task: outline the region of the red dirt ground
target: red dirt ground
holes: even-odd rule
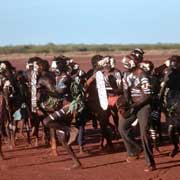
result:
[[[102,151],[99,147],[99,133],[97,130],[93,130],[90,123],[86,126],[87,132],[86,138],[87,142],[85,148],[90,154],[82,156],[78,155],[83,165],[83,169],[69,171],[64,168],[72,166],[72,162],[67,154],[61,146],[58,147],[59,155],[58,157],[49,156],[50,149],[45,147],[42,145],[38,148],[26,146],[26,143],[24,139],[17,139],[17,146],[15,150],[9,150],[6,144],[3,145],[3,151],[5,156],[5,160],[0,162],[0,180],[61,180],[102,180],[102,179],[107,180],[111,179],[116,180],[176,180],[180,179],[180,173],[179,169],[180,165],[180,154],[179,154],[173,158],[167,156],[168,152],[173,148],[168,143],[167,139],[160,148],[162,155],[158,155],[155,151],[155,160],[157,164],[157,170],[153,172],[147,173],[143,172],[144,165],[145,165],[143,156],[137,161],[130,163],[125,163],[126,155],[123,143],[119,140],[114,140],[115,148],[115,152],[109,153]],[[175,50],[171,51],[150,51],[145,54],[145,58],[153,61],[156,66],[162,63],[168,57],[174,54],[179,54],[179,52]],[[5,59],[12,60],[13,65],[19,69],[25,69],[25,64],[28,58],[34,55],[1,55],[0,59]],[[90,57],[92,57],[93,53],[91,54],[70,54],[77,62],[79,62],[82,69],[88,70],[90,67]],[[119,59],[127,52],[120,53],[107,53],[115,56],[117,59],[117,66],[120,67]],[[45,58],[51,60],[54,55],[41,55]],[[78,146],[74,144],[73,148],[78,154]]]

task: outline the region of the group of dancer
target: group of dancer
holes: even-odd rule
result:
[[[38,57],[33,57],[28,60],[25,71],[21,70],[17,72],[10,62],[4,60],[0,62],[0,158],[4,160],[4,154],[2,150],[3,141],[8,141],[11,148],[14,148],[16,143],[16,134],[19,126],[19,134],[27,133],[27,140],[28,144],[32,143],[32,136],[34,137],[36,146],[38,146],[39,138],[39,127],[42,123],[43,131],[43,137],[44,143],[51,146],[52,155],[57,155],[57,144],[61,143],[73,160],[73,166],[70,168],[80,168],[82,165],[72,148],[72,143],[77,140],[80,153],[84,153],[85,135],[85,127],[87,121],[92,120],[93,127],[97,128],[99,123],[102,137],[101,142],[101,147],[113,150],[113,135],[122,139],[127,152],[127,156],[126,160],[128,163],[138,159],[141,153],[144,152],[146,166],[144,170],[146,172],[156,170],[156,165],[153,154],[153,147],[159,151],[158,145],[158,141],[162,140],[161,123],[161,113],[165,114],[168,130],[169,137],[174,147],[169,156],[174,157],[178,152],[179,137],[180,129],[179,110],[180,100],[180,56],[174,55],[165,60],[164,64],[156,68],[152,62],[144,59],[144,51],[139,48],[135,48],[127,55],[122,58],[120,62],[117,62],[113,56],[108,56],[94,55],[91,59],[92,68],[87,72],[83,71],[78,64],[72,58],[64,56],[54,57],[50,66],[48,61]],[[139,125],[141,144],[137,143],[133,130]],[[122,63],[123,69],[120,70],[116,68],[116,63]],[[109,121],[111,116],[113,121]]]

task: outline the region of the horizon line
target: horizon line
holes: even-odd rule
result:
[[[56,43],[50,42],[48,43],[42,43],[44,44],[39,43],[39,44],[36,43],[32,44],[34,43],[20,44],[14,44],[0,45],[0,47],[7,47],[12,46],[10,47],[17,46],[45,46],[50,45],[55,46],[59,46],[74,45],[74,46],[78,45],[82,45],[86,46],[87,44],[87,46],[94,45],[96,46],[107,45],[128,46],[133,45],[131,46],[138,45],[180,45],[180,41],[179,43],[175,42],[165,42],[149,43]]]

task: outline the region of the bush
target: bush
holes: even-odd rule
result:
[[[58,45],[51,43],[49,43],[45,45],[27,45],[7,46],[1,46],[0,49],[0,54],[4,54],[21,53],[57,53],[74,52],[81,51],[79,52],[92,51],[100,52],[105,51],[127,51],[131,50],[136,47],[138,47],[147,50],[151,50],[170,49],[180,49],[180,44],[163,44],[159,43],[155,44],[126,44],[128,45],[117,44],[72,44]]]

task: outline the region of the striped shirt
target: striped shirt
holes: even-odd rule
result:
[[[148,95],[150,95],[152,93],[151,88],[150,82],[148,77],[147,77],[145,73],[141,72],[143,73],[137,75],[132,72],[126,72],[125,74],[124,72],[123,82],[123,86],[125,90],[128,90],[128,88],[131,94],[131,97],[139,97],[145,94]]]

